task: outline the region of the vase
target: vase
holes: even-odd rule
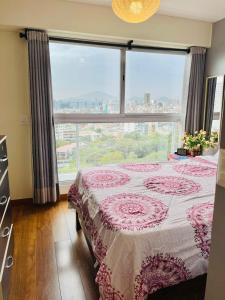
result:
[[[217,144],[212,148],[213,147],[209,148],[203,149],[203,151],[202,155],[205,156],[215,155],[217,152],[219,148],[218,144]]]
[[[201,150],[191,149],[193,150],[189,150],[189,155],[193,157],[198,156],[202,155],[201,154]]]

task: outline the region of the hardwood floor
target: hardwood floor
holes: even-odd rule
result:
[[[42,207],[30,205],[17,205],[13,208],[14,230],[15,247],[14,254],[15,264],[12,271],[10,295],[9,300],[56,300],[60,299],[67,300],[95,300],[99,299],[98,290],[94,281],[94,274],[93,261],[82,233],[77,234],[75,230],[75,214],[73,209],[67,209],[67,201],[62,201],[55,205]]]
[[[81,230],[77,235],[75,228],[75,213],[73,209],[68,209],[67,201],[60,201],[58,204],[41,207],[30,204],[17,205],[13,207],[14,234],[15,246],[14,254],[15,264],[12,270],[10,295],[8,300],[98,300],[99,296],[98,289],[94,282],[95,272],[93,265],[93,260]],[[186,282],[182,288],[176,287],[162,290],[148,298],[152,300],[204,300],[204,289],[206,277],[196,282]]]

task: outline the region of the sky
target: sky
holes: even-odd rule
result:
[[[89,93],[98,91],[106,93],[119,99],[120,95],[120,49],[113,49],[78,45],[66,43],[50,43],[51,66],[52,72],[53,96],[55,100],[79,96]],[[129,51],[126,57],[126,99],[133,97],[142,97],[146,93],[150,93],[152,99],[157,99],[161,97],[167,97],[171,99],[181,99],[183,92],[183,82],[186,60],[185,54],[173,54]]]

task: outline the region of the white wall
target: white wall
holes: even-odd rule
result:
[[[206,300],[225,300],[225,187],[218,184],[216,190],[213,227],[212,236],[212,244],[210,253],[208,275],[206,293]],[[207,62],[207,75],[225,75],[225,19],[221,21],[214,24],[213,28],[212,47],[208,53]],[[225,149],[225,102],[223,106],[222,120],[221,143],[221,149]],[[224,172],[224,163],[223,166],[221,164],[220,170]]]
[[[212,76],[225,75],[225,19],[223,19],[213,25],[212,46],[212,48],[208,51],[207,58],[207,75]]]
[[[26,42],[18,38],[18,32],[0,31],[0,90],[1,94],[0,99],[0,133],[8,136],[7,140],[9,163],[9,174],[11,193],[12,199],[19,198],[28,198],[32,197],[32,179],[31,156],[30,124],[21,125],[21,118],[25,117],[29,117],[30,113],[28,91],[28,74],[27,51]]]
[[[212,244],[210,252],[207,284],[206,291],[206,300],[225,300],[225,186],[217,185],[216,191],[215,204],[212,237]],[[225,75],[225,19],[218,22],[213,25],[212,48],[208,51],[206,71],[208,76],[212,76]],[[225,149],[225,102],[224,104],[222,118],[221,147],[221,149]],[[221,170],[224,168],[224,164]]]
[[[205,300],[225,300],[225,185],[219,182],[217,185],[216,190],[215,203],[213,223],[212,238],[212,243],[210,253],[208,274]],[[224,102],[224,106],[222,116],[221,146],[223,153],[225,153],[225,103]],[[221,159],[219,170],[225,174],[224,166],[225,154],[222,156],[223,161],[223,165]]]
[[[123,22],[115,16],[110,7],[84,4],[63,0],[22,0],[18,1],[12,0],[0,0],[0,25],[9,26],[28,27],[43,28],[41,29],[55,30],[107,36],[128,38],[144,40],[162,43],[185,45],[185,46],[196,45],[208,47],[211,45],[211,31],[212,27],[211,23],[174,17],[155,15],[146,22],[139,24],[130,24]]]

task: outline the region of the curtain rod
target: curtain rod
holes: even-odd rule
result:
[[[188,48],[185,49],[179,48],[161,47],[151,46],[137,45],[133,44],[134,40],[130,40],[126,43],[118,43],[99,41],[80,39],[74,39],[58,37],[49,36],[49,40],[51,41],[62,42],[74,43],[81,44],[85,44],[99,46],[104,46],[120,48],[126,48],[129,50],[135,49],[146,50],[155,50],[162,51],[181,52],[190,53],[190,49]],[[28,39],[27,38],[27,31],[19,33],[21,39],[22,38]]]

